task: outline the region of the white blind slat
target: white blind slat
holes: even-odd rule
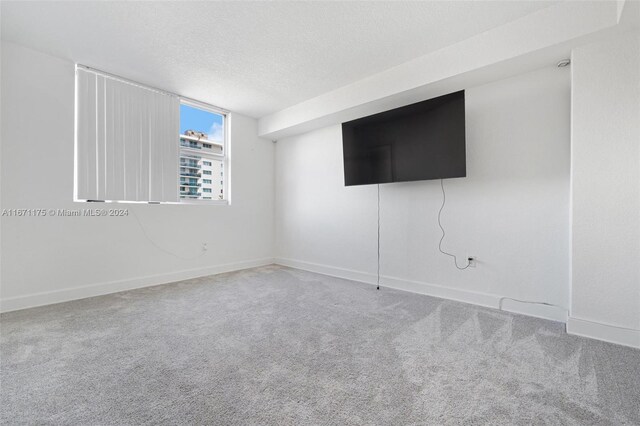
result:
[[[78,76],[77,87],[78,93],[76,93],[78,104],[84,107],[77,110],[77,122],[76,167],[76,174],[77,178],[76,189],[77,197],[83,199],[95,199],[97,192],[95,168],[96,155],[94,139],[96,122],[95,117],[95,84],[96,76],[92,74],[83,74]]]
[[[96,187],[96,195],[94,199],[101,200],[106,199],[106,129],[107,123],[101,117],[105,117],[106,109],[105,79],[103,77],[96,75],[96,151],[96,174],[97,178]]]
[[[114,132],[112,138],[108,138],[106,142],[113,148],[110,159],[112,166],[112,185],[107,186],[106,199],[127,201],[125,197],[125,152],[124,148],[127,135],[125,127],[127,122],[126,111],[126,92],[121,85],[125,84],[115,80],[110,80],[108,84],[112,86],[112,98],[107,98],[107,103],[112,106],[112,115],[105,117],[106,122],[112,122],[114,127]]]
[[[138,171],[136,188],[138,189],[137,200],[140,201],[150,200],[149,195],[150,191],[149,190],[149,152],[150,144],[148,128],[149,128],[148,119],[143,125],[138,127],[138,139],[140,142],[138,146],[137,163],[138,161],[137,167]],[[140,114],[144,113],[144,109],[140,108]]]
[[[105,137],[105,162],[106,166],[105,171],[105,180],[104,189],[105,187],[104,199],[110,199],[111,194],[116,186],[116,177],[119,173],[117,171],[117,164],[115,152],[116,148],[113,143],[107,141],[112,141],[120,137],[117,128],[116,120],[105,120],[105,126],[106,130]],[[116,113],[114,105],[115,91],[112,80],[105,79],[105,117],[114,117]]]
[[[178,202],[178,185],[175,184],[178,174],[179,141],[176,143],[164,143],[160,146],[162,162],[162,196],[165,200],[170,199]],[[162,105],[164,112],[163,116],[172,116],[172,111],[176,111],[175,120],[166,120],[164,123],[163,135],[171,133],[179,135],[179,99],[173,99],[174,102],[167,102]],[[172,180],[170,176],[174,177]]]

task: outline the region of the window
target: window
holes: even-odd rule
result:
[[[200,202],[205,199],[211,202],[228,201],[228,146],[226,125],[227,115],[223,110],[134,82],[76,64],[74,167],[74,201],[82,201],[179,203]],[[221,179],[205,179],[204,175],[212,175],[214,168],[221,171]],[[202,196],[205,192],[216,196]]]
[[[226,149],[225,115],[217,110],[198,104],[182,101],[180,107],[180,141],[179,145],[180,153],[180,186],[186,179],[195,178],[196,186],[192,191],[190,186],[185,191],[181,185],[179,193],[181,202],[197,202],[197,200],[210,200],[213,198],[203,195],[210,193],[225,193],[224,188],[225,184],[224,173],[221,180],[213,183],[212,179],[203,178],[212,174],[212,168],[217,167],[224,170],[224,165],[227,160]],[[223,196],[218,200],[226,200]]]

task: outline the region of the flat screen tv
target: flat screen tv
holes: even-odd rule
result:
[[[465,103],[464,90],[348,122],[342,124],[345,186],[462,177],[466,177],[465,138]]]

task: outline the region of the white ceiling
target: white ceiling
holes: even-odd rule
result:
[[[7,2],[1,1],[2,39],[12,42],[255,117],[260,117],[361,79],[501,25],[556,3],[544,1],[476,1],[376,2]]]

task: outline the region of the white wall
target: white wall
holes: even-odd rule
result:
[[[571,318],[567,327],[570,332],[640,347],[640,34],[636,32],[615,39],[592,44],[575,49],[572,53],[572,264]],[[617,329],[609,326],[623,327],[636,330]]]
[[[381,282],[391,286],[496,307],[501,296],[555,304],[563,308],[553,308],[503,301],[506,309],[559,320],[565,320],[568,303],[569,245],[570,94],[569,69],[548,68],[466,90],[467,148],[467,178],[445,180],[447,202],[442,221],[448,233],[443,247],[459,255],[461,265],[469,254],[479,258],[478,268],[458,272],[451,259],[438,253],[437,247],[440,236],[437,219],[441,196],[439,180],[381,185]],[[302,135],[280,140],[276,144],[276,255],[279,263],[370,282],[375,281],[376,263],[376,186],[343,187],[341,126],[331,126]]]
[[[274,151],[273,144],[257,137],[257,121],[237,114],[231,114],[231,206],[156,205],[120,204],[110,206],[135,211],[146,232],[156,244],[183,257],[191,257],[200,254],[203,241],[209,248],[204,256],[191,260],[181,260],[155,247],[144,235],[134,216],[118,217],[1,217],[2,235],[1,245],[2,269],[0,294],[3,310],[50,303],[141,286],[176,280],[259,264],[271,263],[273,247]],[[73,148],[74,64],[3,41],[2,46],[2,123],[1,196],[3,209],[77,209],[104,205],[73,203]]]

